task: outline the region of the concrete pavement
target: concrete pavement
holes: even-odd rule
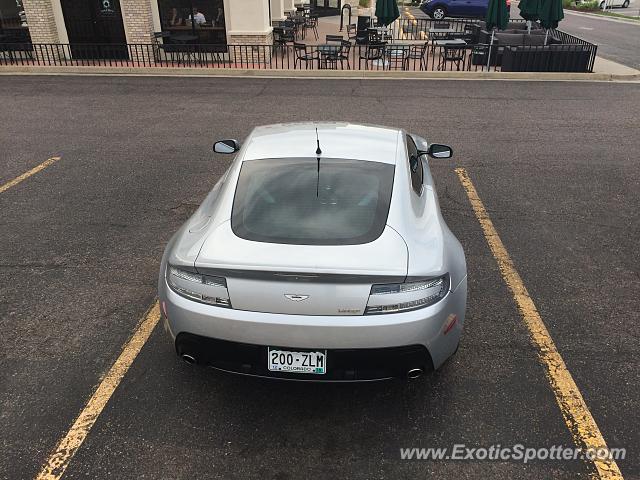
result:
[[[455,359],[435,374],[415,383],[394,382],[369,385],[305,385],[258,381],[190,368],[176,359],[166,333],[156,328],[68,468],[64,478],[412,478],[425,476],[471,478],[587,478],[594,470],[589,462],[401,461],[401,447],[514,445],[574,445],[527,332],[484,239],[453,167],[465,167],[609,446],[628,448],[628,457],[618,462],[627,478],[640,477],[638,395],[639,257],[637,247],[640,170],[636,160],[640,85],[542,82],[364,81],[269,79],[53,77],[0,76],[0,111],[13,120],[0,129],[2,185],[54,154],[62,159],[0,195],[0,319],[2,328],[0,366],[1,478],[33,478],[59,439],[63,436],[153,300],[159,259],[167,239],[197,206],[228,165],[228,159],[209,152],[214,138],[244,137],[253,125],[294,120],[340,120],[396,125],[454,146],[455,161],[431,162],[445,219],[465,248],[469,270],[469,310],[463,343]]]

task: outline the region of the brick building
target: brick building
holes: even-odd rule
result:
[[[125,46],[118,50],[117,45],[153,43],[155,32],[163,32],[167,38],[186,39],[191,43],[242,45],[270,44],[273,40],[271,21],[284,19],[286,11],[295,9],[294,0],[0,0],[0,42],[30,42],[37,44],[106,45],[114,47],[98,50],[105,55],[127,54]],[[339,13],[341,0],[305,0],[319,10],[325,9],[327,13]]]

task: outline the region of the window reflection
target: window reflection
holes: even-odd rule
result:
[[[226,35],[223,0],[158,0],[162,31],[170,33],[169,42],[171,42],[171,36],[177,37],[182,40],[191,37],[196,37],[187,43],[216,44],[226,44]]]
[[[0,43],[28,43],[32,40],[30,38],[26,15],[24,11],[22,0],[0,0]]]

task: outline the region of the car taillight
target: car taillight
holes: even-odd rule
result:
[[[438,278],[406,283],[373,285],[370,294],[366,309],[364,314],[373,314],[394,313],[408,311],[426,307],[435,304],[445,296],[449,288],[449,276],[445,275]]]
[[[231,308],[231,305],[225,278],[204,275],[168,265],[166,273],[167,283],[172,290],[183,297],[203,303],[222,307]]]

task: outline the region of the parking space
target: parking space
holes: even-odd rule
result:
[[[180,363],[163,328],[156,328],[66,470],[64,478],[296,478],[300,477],[411,478],[421,475],[505,478],[588,478],[594,465],[581,461],[519,463],[514,461],[401,461],[399,448],[510,445],[542,447],[575,445],[525,327],[453,167],[463,166],[469,173],[499,233],[609,446],[627,448],[627,458],[618,462],[626,479],[640,476],[636,372],[638,368],[638,214],[640,171],[634,159],[638,129],[633,99],[640,100],[639,85],[618,85],[624,96],[604,84],[445,81],[441,82],[241,79],[61,77],[1,77],[14,93],[4,97],[0,108],[12,113],[12,126],[0,132],[4,155],[0,185],[56,154],[62,160],[0,195],[0,320],[3,333],[0,362],[2,454],[0,478],[34,478],[112,364],[154,298],[158,265],[165,242],[201,201],[229,163],[227,158],[210,154],[212,139],[227,137],[243,138],[254,125],[297,120],[336,120],[395,125],[454,146],[455,161],[431,161],[444,217],[465,248],[469,272],[469,304],[464,339],[458,354],[438,372],[418,381],[351,385],[326,385],[271,382],[220,374]],[[27,95],[38,109],[17,108]],[[41,112],[64,111],[53,121]]]

